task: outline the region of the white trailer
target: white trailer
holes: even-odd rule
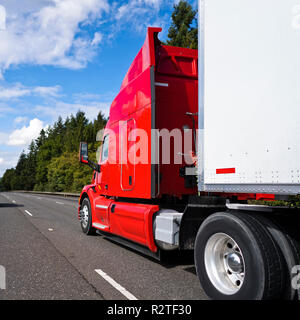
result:
[[[300,194],[300,0],[199,0],[199,7],[199,84],[199,127],[200,131],[199,144],[199,191],[289,194]]]
[[[300,0],[199,0],[199,109],[198,154],[198,188],[200,196],[187,206],[182,216],[179,233],[179,246],[184,249],[194,248],[196,270],[204,291],[213,299],[299,299],[299,284],[297,272],[300,267],[300,210],[289,207],[260,206],[228,202],[223,207],[213,200],[211,194],[225,197],[230,193],[265,193],[281,195],[300,195]]]

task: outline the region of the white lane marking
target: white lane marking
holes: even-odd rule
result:
[[[56,204],[64,205],[64,203],[58,202],[56,200]]]
[[[28,215],[33,216],[28,210],[25,210],[25,211]]]
[[[132,300],[138,300],[136,297],[129,292],[123,287],[114,280],[103,271],[100,269],[95,269],[96,272],[108,282],[116,289],[126,297],[127,299]]]

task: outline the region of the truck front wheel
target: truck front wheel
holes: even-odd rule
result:
[[[96,229],[92,227],[92,212],[90,202],[88,198],[84,198],[81,205],[81,217],[80,222],[82,230],[86,235],[94,235],[96,231]]]
[[[214,299],[245,299],[250,300],[273,299],[279,298],[283,290],[284,278],[284,263],[282,255],[279,249],[266,228],[255,217],[248,214],[236,212],[221,212],[209,216],[202,224],[197,235],[195,245],[195,261],[197,273],[201,284],[204,290],[208,296]]]

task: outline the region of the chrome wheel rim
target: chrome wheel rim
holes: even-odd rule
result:
[[[244,282],[245,276],[245,264],[242,252],[238,245],[231,237],[224,233],[217,233],[209,238],[206,245],[204,255],[206,271],[211,282],[217,290],[226,295],[232,295],[238,292],[241,288]]]
[[[88,206],[86,205],[85,205],[82,210],[81,217],[81,222],[83,227],[86,228],[88,224],[88,220],[89,214]]]

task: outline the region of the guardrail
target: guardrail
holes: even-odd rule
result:
[[[16,191],[12,191],[10,192],[19,193],[25,193],[38,194],[51,195],[60,196],[65,198],[70,197],[77,198],[81,195],[78,193],[79,194],[75,193],[59,192],[51,192],[33,191],[26,191],[18,190]]]

